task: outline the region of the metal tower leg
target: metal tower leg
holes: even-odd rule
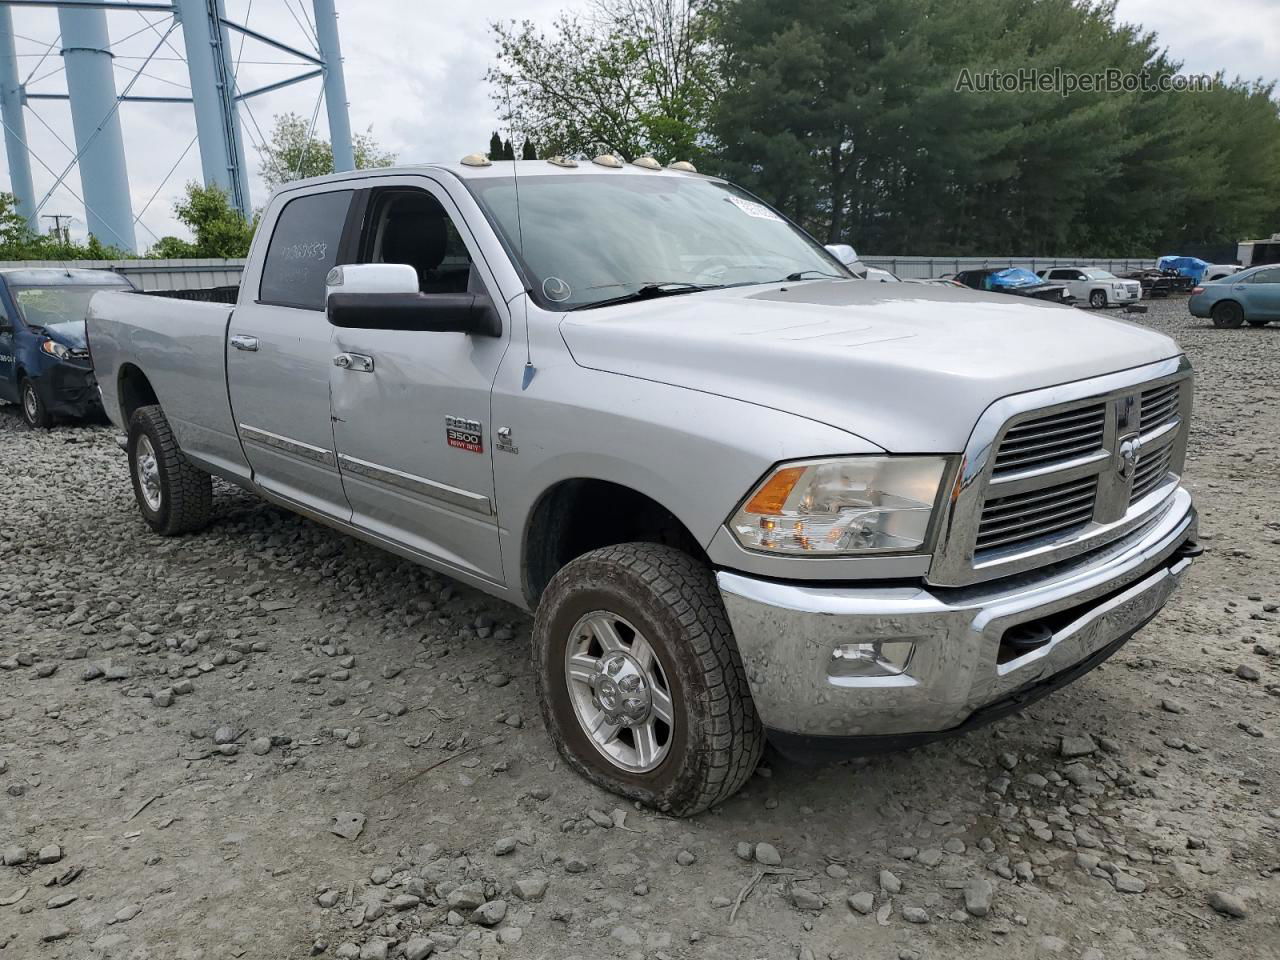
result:
[[[325,64],[323,73],[325,97],[335,170],[339,172],[355,169],[346,91],[334,0],[313,0],[317,34],[321,56]]]
[[[175,12],[182,24],[198,137],[204,184],[218,187],[227,193],[232,203],[247,216],[252,215],[235,97],[233,74],[229,58],[226,31],[221,22],[221,0],[175,0]]]
[[[35,206],[36,202],[32,180],[23,109],[23,92],[20,85],[10,9],[7,4],[0,3],[0,118],[3,122],[4,134],[12,192],[16,201],[16,212],[27,220],[33,232],[38,230]]]
[[[88,0],[83,2],[66,2],[58,9],[67,82],[89,231],[102,242],[133,252],[136,246],[125,155],[117,107],[116,92],[105,9],[92,7]]]

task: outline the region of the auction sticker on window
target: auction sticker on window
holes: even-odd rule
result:
[[[749,216],[760,219],[782,222],[781,218],[768,208],[761,204],[734,196],[727,196],[726,199]]]
[[[451,416],[446,416],[446,437],[448,446],[476,453],[484,453],[482,425],[481,421]]]

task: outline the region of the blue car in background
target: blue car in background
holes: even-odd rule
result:
[[[90,299],[97,291],[134,289],[127,279],[110,271],[54,268],[0,269],[0,402],[18,402],[28,426],[46,428],[52,425],[56,416],[101,417],[103,413],[88,349],[85,320]]]
[[[1250,269],[1194,288],[1188,305],[1192,316],[1212,318],[1214,326],[1226,328],[1239,327],[1246,322],[1253,326],[1263,326],[1272,321],[1280,321],[1280,266],[1270,265]]]

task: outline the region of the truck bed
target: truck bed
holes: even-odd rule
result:
[[[227,332],[232,310],[229,305],[152,296],[134,292],[122,293],[106,292],[93,296],[87,320],[90,349],[107,416],[122,430],[128,430],[128,413],[139,405],[139,384],[145,381],[161,405],[183,451],[192,460],[214,473],[231,477],[248,477],[249,469],[242,451],[229,401],[226,377]]]

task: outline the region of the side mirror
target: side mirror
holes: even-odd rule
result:
[[[424,294],[419,292],[417,272],[411,266],[391,264],[365,264],[334,267],[327,278],[326,313],[331,325],[342,328],[431,332],[454,332],[496,337],[502,334],[501,319],[491,299],[485,294],[463,293]]]
[[[858,262],[858,257],[854,248],[848,244],[826,244],[825,249],[844,265],[849,266]]]

